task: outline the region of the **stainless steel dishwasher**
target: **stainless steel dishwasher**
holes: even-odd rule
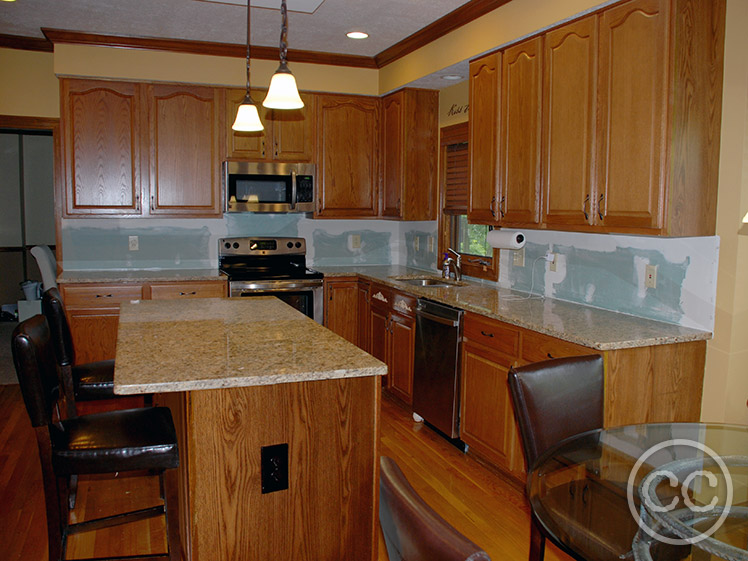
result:
[[[463,311],[431,300],[419,299],[416,312],[416,335],[413,382],[413,412],[452,439],[459,437],[459,377]]]

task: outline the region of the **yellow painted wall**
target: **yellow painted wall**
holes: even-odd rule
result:
[[[748,281],[748,236],[737,234],[743,216],[748,210],[748,56],[748,35],[744,32],[748,25],[748,3],[743,0],[727,0],[726,33],[719,189],[717,215],[717,233],[720,237],[720,249],[714,338],[708,344],[707,360],[702,405],[702,419],[706,421],[748,424]]]
[[[469,100],[469,82],[466,80],[444,89],[440,90],[439,101],[439,128],[452,125],[467,121],[469,114],[468,102]]]
[[[53,118],[59,117],[59,85],[53,71],[53,57],[52,53],[37,52],[0,48],[0,114],[5,115]]]

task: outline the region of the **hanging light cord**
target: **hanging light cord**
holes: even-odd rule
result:
[[[250,83],[250,25],[251,21],[250,14],[250,0],[248,0],[247,7],[247,28],[246,63],[246,96],[249,97]]]
[[[281,0],[281,9],[282,21],[280,37],[280,62],[282,66],[286,66],[287,56],[287,45],[288,23],[286,0]]]

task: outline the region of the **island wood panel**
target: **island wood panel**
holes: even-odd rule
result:
[[[222,89],[179,85],[148,85],[147,92],[149,117],[150,177],[150,214],[221,216],[221,185],[220,170],[223,114]]]
[[[469,103],[471,114],[469,121],[469,130],[470,184],[467,215],[470,223],[493,224],[497,222],[499,138],[499,122],[501,91],[500,85],[502,56],[502,52],[495,52],[470,62],[469,93]]]
[[[376,554],[378,475],[379,380],[376,376],[190,392],[188,417],[189,499],[191,517],[192,561],[207,561],[217,559],[270,559],[304,561],[352,559],[373,560]],[[289,443],[289,489],[266,494],[261,494],[260,447]]]
[[[141,214],[141,114],[140,85],[133,83],[62,79],[60,84],[62,142],[65,177],[65,215],[106,214]]]
[[[667,155],[668,80],[669,62],[669,0],[635,0],[603,11],[600,20],[600,51],[598,83],[600,138],[597,160],[597,186],[600,191],[595,202],[600,223],[608,227],[636,227],[643,232],[647,229],[657,230],[662,227]]]
[[[542,163],[543,223],[549,226],[558,225],[584,226],[593,224],[593,210],[594,190],[592,185],[593,151],[595,135],[597,54],[597,16],[590,16],[546,33],[544,48],[543,119]]]
[[[697,422],[700,417],[706,347],[706,341],[690,342],[610,351],[604,352],[605,368],[605,427],[652,422]]]

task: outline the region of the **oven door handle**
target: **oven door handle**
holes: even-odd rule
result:
[[[295,170],[291,170],[291,189],[292,187],[290,209],[293,210],[295,209],[297,202],[297,175]]]

